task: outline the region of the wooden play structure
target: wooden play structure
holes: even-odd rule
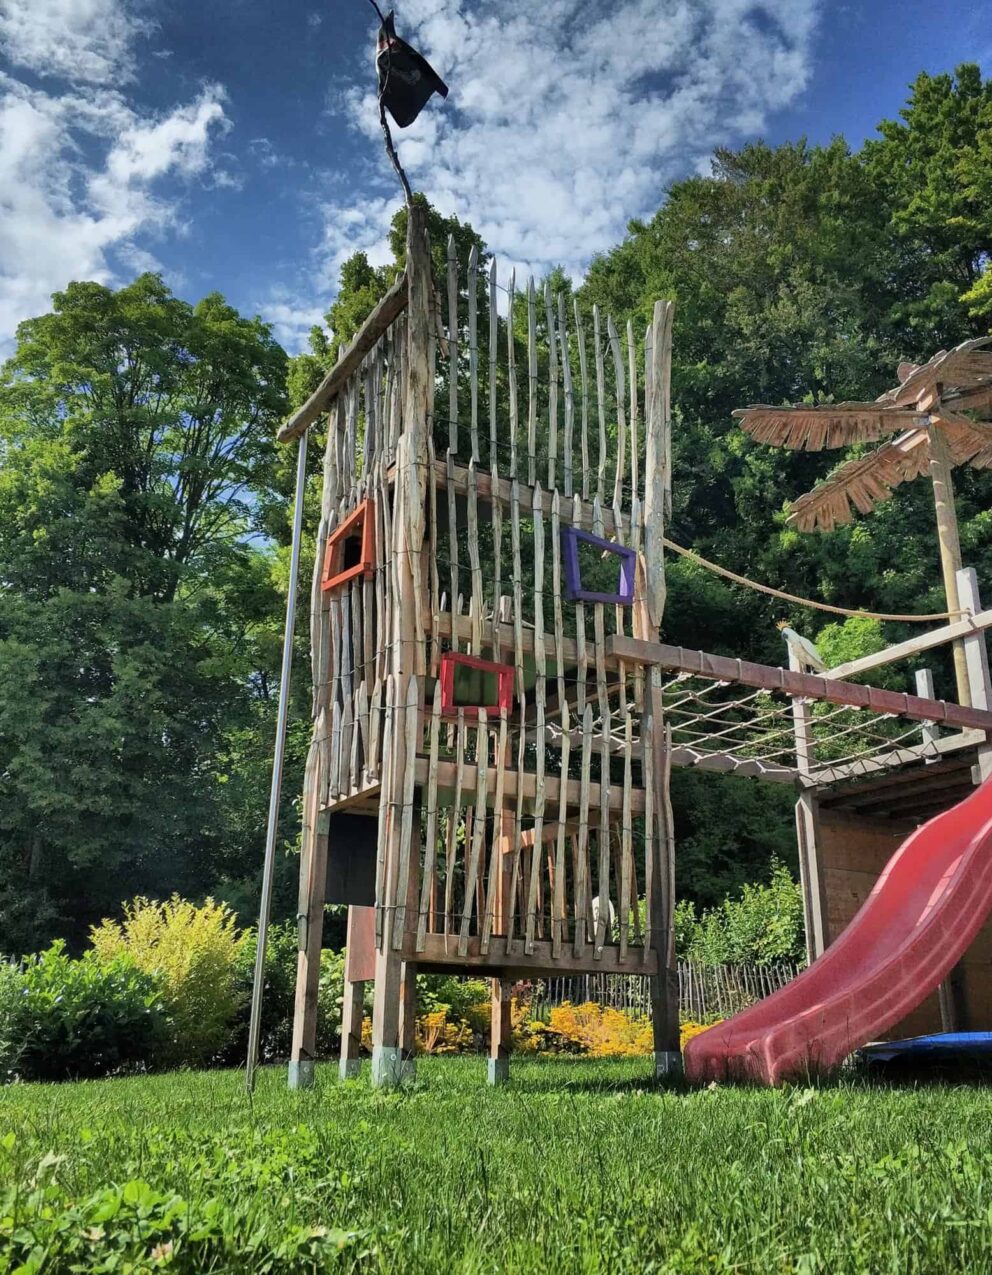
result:
[[[992,615],[981,611],[973,573],[956,570],[947,623],[921,638],[824,676],[812,673],[793,652],[788,670],[665,645],[660,640],[665,596],[666,522],[670,508],[672,303],[659,301],[644,335],[595,313],[589,320],[559,297],[499,283],[495,261],[483,272],[474,251],[464,273],[449,242],[445,281],[436,283],[421,208],[409,207],[405,269],[316,391],[281,429],[280,440],[298,439],[323,418],[327,429],[311,620],[314,734],[306,771],[299,909],[299,968],[290,1083],[312,1083],[323,912],[328,901],[350,906],[340,1069],[349,1077],[358,1071],[365,984],[373,982],[372,1069],[373,1083],[396,1083],[413,1065],[417,972],[459,971],[492,978],[491,1083],[508,1076],[513,981],[569,972],[635,973],[650,976],[656,1071],[663,1075],[681,1066],[672,928],[676,864],[668,779],[674,765],[794,785],[811,956],[828,944],[855,887],[830,884],[853,843],[841,828],[853,819],[871,842],[879,819],[916,818],[985,771],[992,716],[983,631]],[[850,679],[879,665],[951,641],[963,651],[959,703],[871,688]],[[970,354],[971,377],[992,385],[991,356]],[[931,381],[931,400],[914,399],[914,428],[935,411]]]

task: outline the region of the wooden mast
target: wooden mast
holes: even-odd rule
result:
[[[959,611],[960,607],[957,574],[962,568],[962,561],[953,487],[951,453],[946,435],[938,419],[932,417],[928,426],[929,450],[929,467],[934,496],[939,548],[947,610],[952,613]],[[959,702],[964,705],[971,705],[967,663],[963,644],[957,640],[952,647],[956,685]],[[920,400],[920,411],[935,404]],[[935,402],[939,408],[939,397]]]

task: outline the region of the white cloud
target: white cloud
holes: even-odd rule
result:
[[[517,265],[543,272],[559,263],[579,275],[591,257],[621,239],[629,219],[654,212],[671,180],[695,171],[717,145],[732,143],[763,130],[771,113],[790,104],[805,89],[810,73],[810,46],[822,0],[624,0],[604,7],[589,0],[502,0],[498,7],[457,0],[405,0],[401,34],[424,53],[451,87],[447,105],[435,98],[409,130],[393,132],[411,180],[443,211],[469,219],[494,250]],[[356,248],[374,248],[399,198],[397,184],[383,157],[378,189],[390,192],[383,200],[335,202],[326,209],[325,260],[336,264]],[[374,147],[379,134],[376,101],[366,80],[361,88],[339,85],[332,97]]]
[[[0,10],[0,49],[14,66],[26,68],[40,75],[64,78],[79,83],[120,83],[133,75],[133,42],[136,36],[152,30],[152,24],[138,17],[131,6],[116,0],[3,0]]]
[[[205,86],[195,100],[154,116],[140,113],[117,86],[126,81],[132,65],[132,42],[143,27],[124,3],[113,0],[41,0],[29,7],[20,0],[0,0],[0,32],[11,60],[36,72],[54,71],[68,83],[45,90],[0,73],[0,347],[8,344],[18,321],[48,308],[50,294],[75,278],[115,282],[115,258],[132,268],[154,264],[156,259],[138,238],[177,228],[182,181],[209,176],[212,143],[228,126],[221,87]]]
[[[293,295],[288,289],[276,287],[256,307],[260,314],[272,327],[276,340],[291,354],[307,349],[311,327],[318,326],[326,330],[324,319],[325,307],[313,298],[306,299]]]

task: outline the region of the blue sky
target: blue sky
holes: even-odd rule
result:
[[[358,247],[385,260],[384,233],[397,202],[397,186],[382,154],[373,94],[372,49],[376,21],[367,0],[173,0],[0,0],[0,352],[8,351],[17,321],[46,309],[50,293],[76,277],[121,284],[143,268],[160,269],[176,292],[192,300],[217,288],[241,309],[264,315],[288,349],[298,349],[333,297],[341,261]],[[977,2],[798,0],[504,0],[403,0],[397,11],[397,30],[429,56],[452,89],[447,103],[434,102],[410,129],[396,135],[412,180],[445,210],[468,218],[518,275],[562,264],[577,276],[593,255],[619,240],[629,219],[655,211],[670,180],[707,168],[712,148],[761,136],[775,142],[804,135],[821,142],[841,132],[856,146],[904,103],[907,84],[919,70],[944,71],[967,59],[992,67],[992,29]]]

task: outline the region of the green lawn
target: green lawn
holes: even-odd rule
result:
[[[481,1059],[422,1059],[417,1087],[403,1093],[373,1094],[364,1080],[341,1086],[328,1065],[309,1094],[289,1094],[282,1068],[264,1071],[253,1103],[245,1097],[238,1072],[185,1074],[0,1090],[0,1271],[180,1270],[597,1271],[982,1271],[992,1268],[992,1101],[983,1088],[870,1089],[851,1084],[816,1091],[656,1091],[646,1082],[647,1062],[515,1061],[512,1088],[487,1090]]]

